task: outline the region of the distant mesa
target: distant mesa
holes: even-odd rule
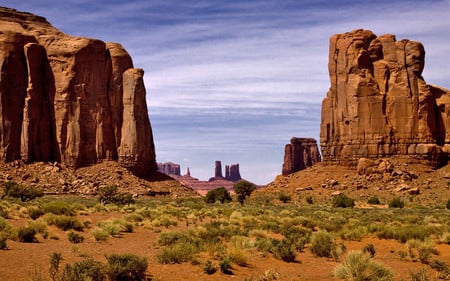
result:
[[[334,35],[330,38],[329,59],[328,64],[331,86],[322,103],[320,138],[323,162],[355,166],[359,158],[373,158],[394,157],[423,161],[435,167],[447,164],[450,148],[450,90],[427,84],[422,76],[425,59],[424,46],[419,42],[404,39],[398,42],[394,35],[389,34],[378,36],[368,30],[359,29],[347,33]]]
[[[157,163],[158,171],[165,174],[170,176],[171,175],[180,176],[180,164],[178,164],[171,162],[168,162],[164,163]]]
[[[282,169],[282,174],[285,176],[307,168],[312,166],[317,163],[321,161],[321,157],[317,143],[315,139],[311,138],[298,138],[294,137],[290,139],[290,144],[285,145],[285,150],[284,161]]]
[[[148,115],[142,69],[134,68],[131,57],[121,45],[116,43],[108,43],[95,39],[66,35],[51,25],[45,18],[11,9],[0,7],[0,100],[0,161],[9,162],[21,159],[28,163],[37,162],[59,162],[74,168],[91,165],[106,160],[115,160],[139,176],[148,176],[156,171],[155,152],[151,127]]]

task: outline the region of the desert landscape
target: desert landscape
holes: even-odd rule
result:
[[[427,84],[423,76],[425,49],[421,43],[387,34],[378,36],[369,30],[359,29],[330,36],[328,66],[330,87],[322,102],[320,140],[304,136],[293,137],[285,147],[283,163],[279,174],[268,185],[257,185],[240,177],[239,164],[227,164],[223,175],[221,161],[216,161],[213,177],[208,181],[200,181],[187,173],[182,177],[178,163],[156,163],[156,148],[146,100],[143,69],[134,67],[132,58],[121,44],[66,34],[56,28],[41,16],[0,6],[0,185],[0,279],[9,281],[130,280],[240,280],[244,281],[299,280],[450,280],[450,167],[448,163],[450,148],[450,91],[440,86]]]

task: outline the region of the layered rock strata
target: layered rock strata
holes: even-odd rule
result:
[[[322,104],[322,116],[320,134],[320,144],[324,161],[354,166],[359,158],[379,158],[393,156],[406,157],[412,159],[426,160],[433,165],[441,165],[447,162],[450,140],[450,90],[426,84],[422,76],[425,58],[424,46],[420,42],[405,40],[397,41],[394,35],[389,34],[378,36],[368,30],[356,30],[347,33],[334,35],[330,39],[329,60],[328,64],[331,86]]]
[[[172,162],[168,162],[164,163],[159,163],[157,164],[158,168],[158,171],[167,175],[173,175],[180,176],[181,174],[181,172],[180,165]],[[190,175],[189,171],[189,167],[188,170],[188,174]]]
[[[107,43],[94,39],[66,35],[52,26],[42,17],[6,8],[0,8],[0,135],[0,160],[7,162],[23,158],[26,162],[45,161],[58,161],[75,168],[92,164],[104,160],[117,160],[138,175],[148,175],[156,170],[155,155],[152,132],[148,115],[142,69],[133,68],[131,57],[119,43]]]
[[[290,144],[285,145],[285,152],[283,165],[282,170],[282,174],[285,176],[307,168],[321,161],[321,157],[317,143],[315,139],[311,138],[298,138],[294,137],[290,139]]]

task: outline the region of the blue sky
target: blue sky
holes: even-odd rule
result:
[[[405,38],[422,42],[426,51],[424,78],[428,83],[450,88],[450,1],[429,0],[413,1],[383,1],[265,0],[246,1],[242,0],[131,0],[127,1],[107,0],[35,0],[31,1],[1,0],[0,5],[41,15],[65,33],[121,43],[132,56],[135,66],[144,69],[150,118],[154,135],[158,162],[172,161],[182,165],[182,174],[189,167],[192,175],[204,181],[214,174],[214,160],[222,160],[222,165],[239,163],[242,177],[259,184],[266,184],[281,172],[285,145],[293,136],[319,138],[321,102],[330,86],[327,65],[329,36],[361,28],[372,30],[377,35],[388,33],[396,35],[398,41]]]

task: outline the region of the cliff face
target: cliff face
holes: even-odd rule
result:
[[[120,44],[103,42],[99,40],[66,35],[53,27],[42,17],[5,8],[0,8],[0,160],[7,161],[22,159],[27,162],[44,161],[58,161],[72,167],[86,166],[105,159],[118,161],[138,175],[147,175],[156,171],[155,154],[152,133],[146,103],[142,69],[133,68],[132,59]]]
[[[320,155],[316,140],[312,138],[295,138],[295,137],[291,139],[290,144],[285,145],[285,152],[283,165],[282,170],[282,174],[285,176],[307,168],[321,161],[321,155]]]
[[[331,86],[322,104],[322,115],[320,139],[323,161],[352,165],[361,157],[374,158],[397,156],[430,161],[431,165],[440,165],[446,163],[450,141],[450,91],[426,84],[422,76],[425,54],[423,45],[419,42],[407,40],[396,41],[395,36],[389,34],[378,36],[367,30],[357,30],[343,34],[331,36],[329,52],[329,71]]]

